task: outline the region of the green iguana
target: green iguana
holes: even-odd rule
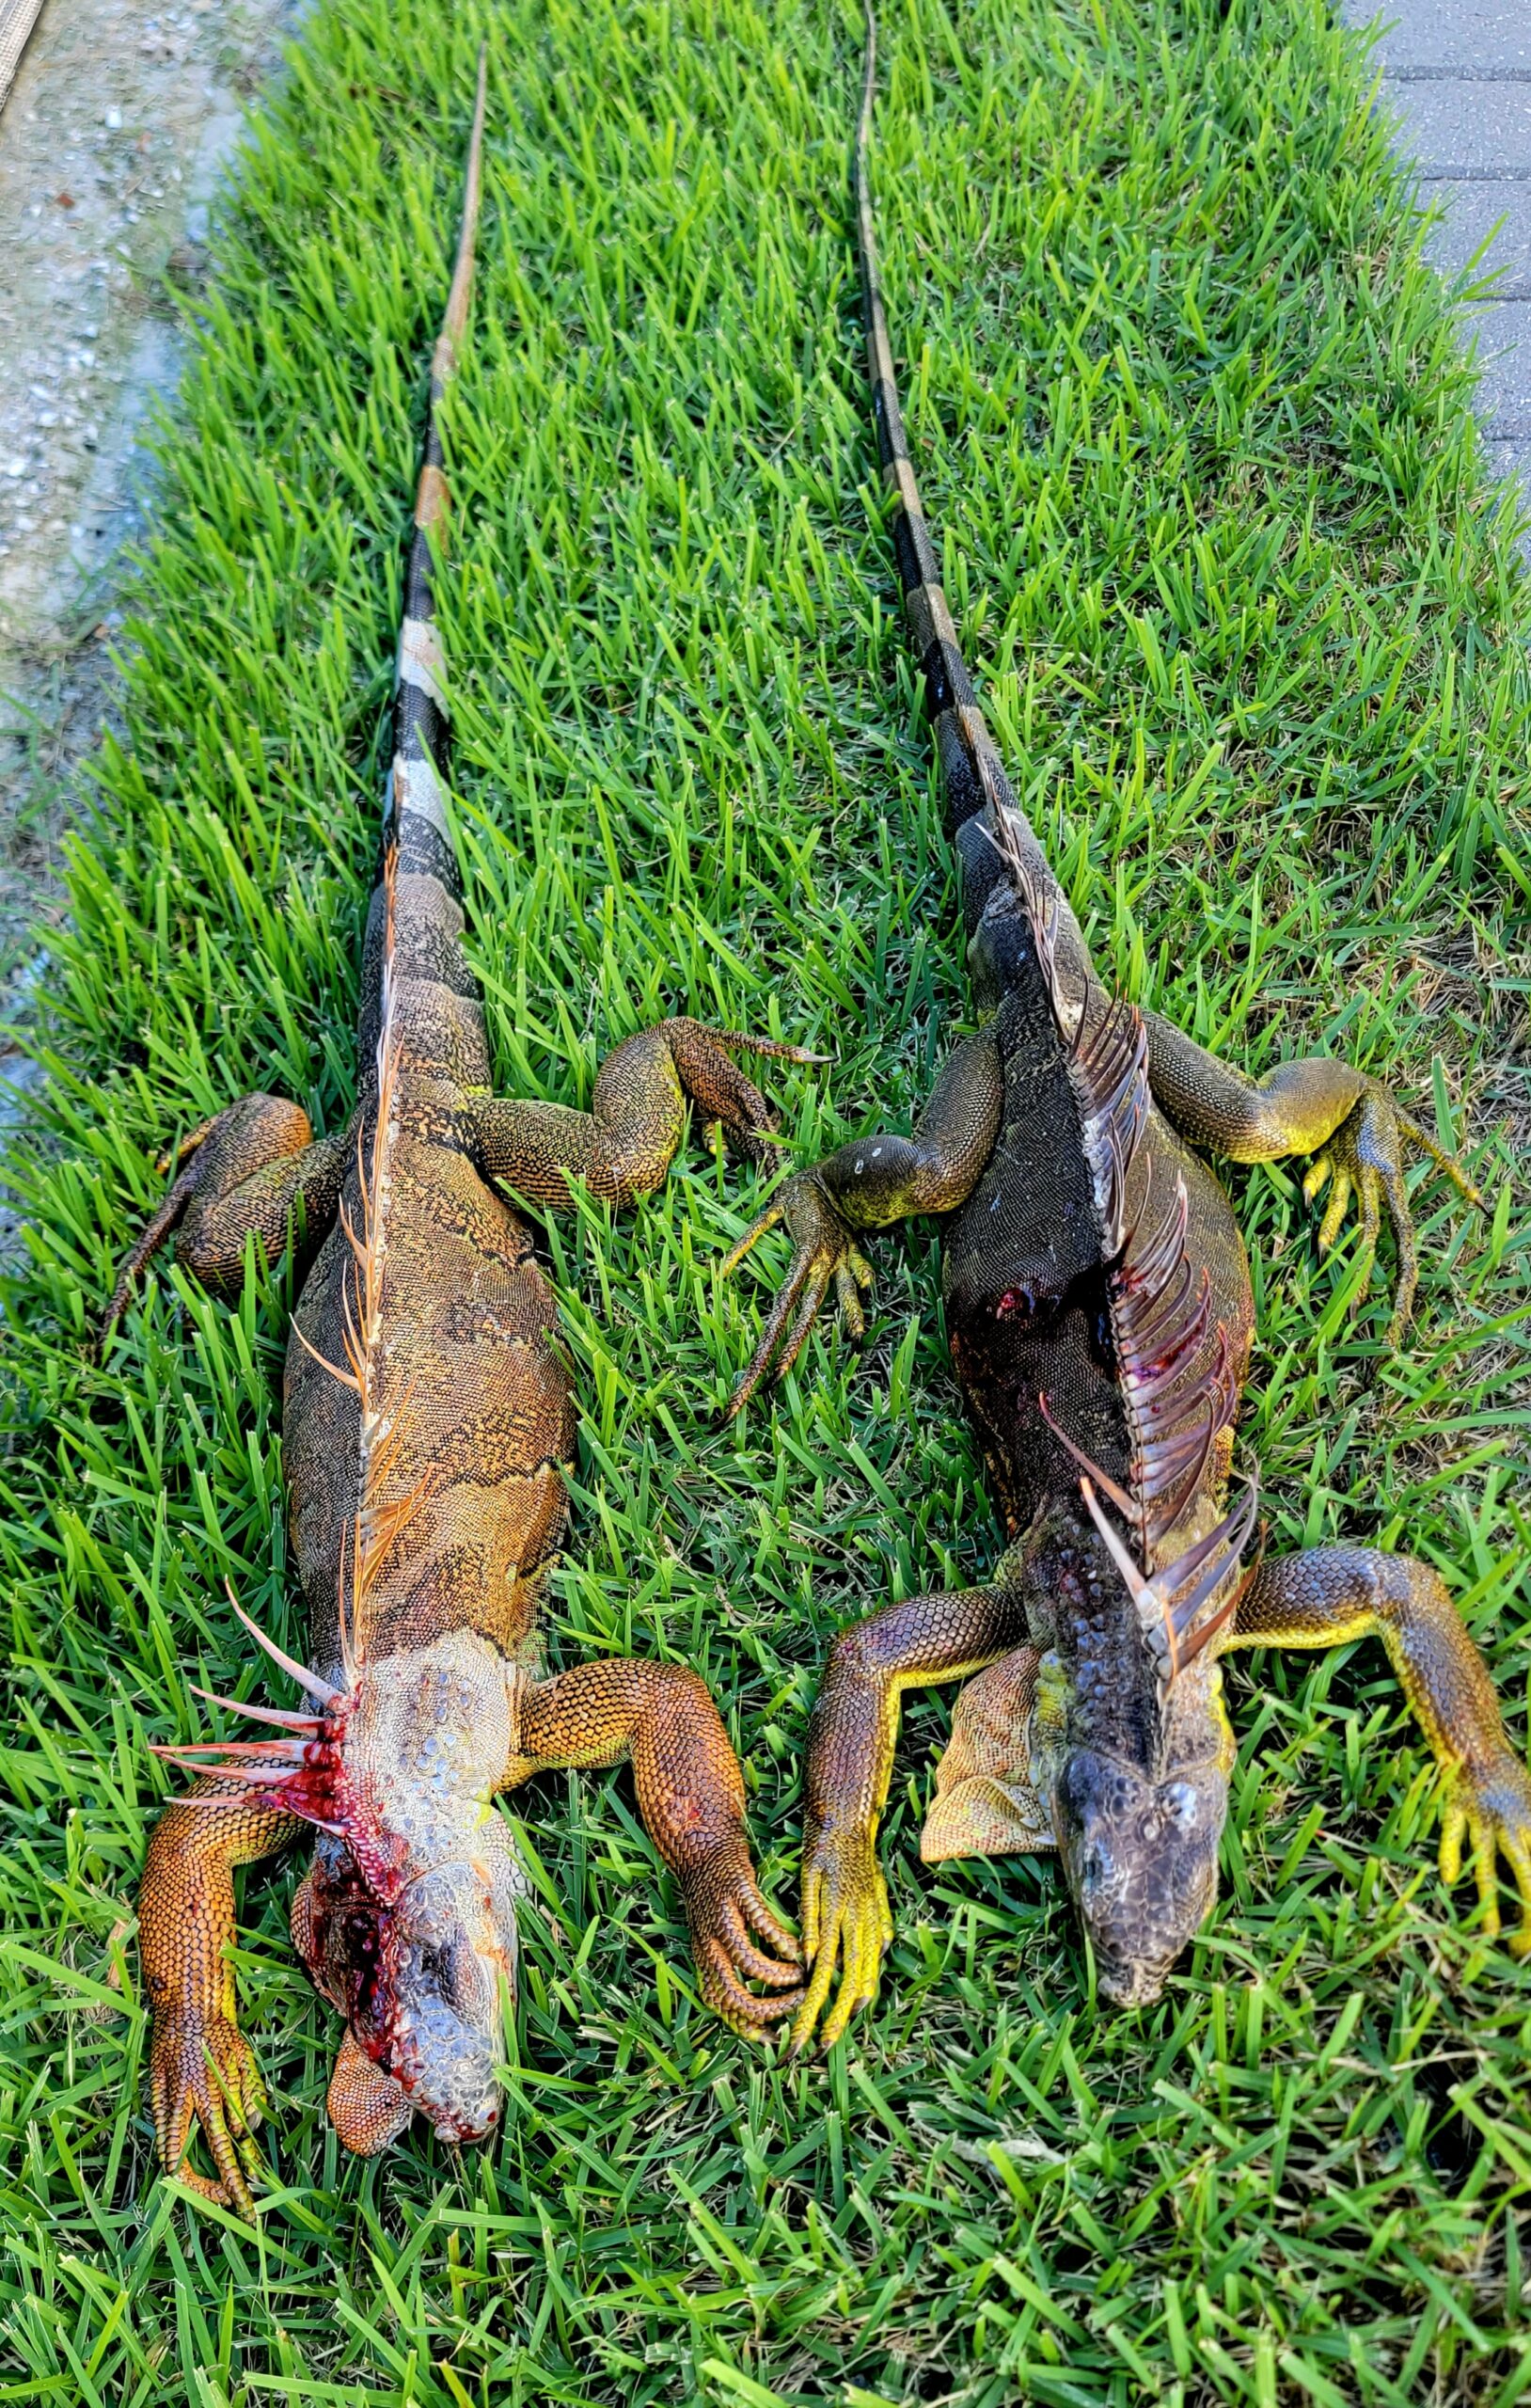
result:
[[[723,1048],[808,1060],[791,1048],[673,1019],[625,1042],[601,1067],[590,1114],[493,1095],[483,1013],[463,945],[462,890],[444,802],[448,718],[431,580],[447,500],[437,412],[466,326],[480,184],[485,69],[481,65],[456,268],[432,369],[431,405],[409,555],[382,857],[364,943],[357,1106],[344,1130],[316,1140],[300,1107],[262,1094],[231,1105],[187,1141],[193,1155],[129,1259],[107,1315],[114,1323],[138,1273],[179,1221],[181,1260],[213,1291],[238,1292],[247,1238],[278,1258],[296,1224],[323,1242],[303,1287],[285,1362],[284,1442],[293,1550],[312,1622],[311,1671],[246,1625],[315,1702],[309,1715],[231,1706],[279,1730],[266,1742],[158,1751],[204,1775],[155,1829],[139,1893],[140,1941],[153,2020],[151,2109],[164,2164],[247,2212],[262,2087],[234,2016],[232,1871],[316,1825],[316,1858],[293,1902],[292,1937],[319,1989],[348,2020],[327,2101],[343,2144],[365,2155],[385,2147],[418,2110],[446,2136],[479,2137],[495,2122],[502,1987],[514,1975],[517,1873],[504,1825],[488,1801],[545,1767],[632,1763],[643,1820],[683,1895],[705,2000],[739,2031],[763,2031],[801,1997],[797,1943],[767,1908],[750,1865],[740,1769],[717,1711],[696,1673],[670,1663],[604,1660],[540,1678],[539,1593],[564,1529],[575,1422],[552,1292],[495,1180],[551,1209],[569,1204],[573,1180],[621,1204],[659,1185],[680,1141],[687,1094],[752,1160],[765,1161],[773,1114]],[[216,2181],[183,2165],[195,2119],[212,2147]]]
[[[1507,1740],[1485,1668],[1435,1574],[1417,1560],[1341,1545],[1244,1567],[1256,1515],[1253,1485],[1226,1509],[1234,1421],[1252,1351],[1253,1300],[1244,1248],[1224,1190],[1185,1140],[1243,1164],[1316,1152],[1304,1193],[1331,1189],[1320,1242],[1333,1240],[1353,1193],[1371,1245],[1386,1209],[1401,1263],[1395,1334],[1413,1295],[1415,1258],[1401,1162],[1408,1147],[1428,1154],[1476,1201],[1464,1175],[1372,1078],[1322,1057],[1289,1061],[1256,1084],[1101,987],[1068,902],[1015,801],[965,670],[908,453],[876,269],[866,159],[876,71],[870,16],[854,189],[875,420],[908,622],[924,677],[957,851],[970,967],[982,1027],[947,1060],[914,1137],[869,1135],[791,1178],[730,1258],[731,1266],[782,1220],[797,1252],[733,1408],[796,1358],[831,1280],[855,1334],[871,1275],[857,1238],[918,1212],[943,1215],[943,1281],[951,1350],[999,1495],[1011,1545],[986,1586],[890,1605],[840,1637],[811,1721],[801,1938],[813,1975],[794,2032],[806,2043],[843,1969],[826,2043],[874,1993],[892,1924],[874,1842],[892,1767],[901,1691],[975,1672],[960,1698],[921,1847],[924,1859],[1056,1846],[1093,1945],[1100,1989],[1124,2006],[1151,2001],[1212,1906],[1233,1754],[1218,1658],[1234,1645],[1324,1646],[1373,1633],[1382,1640],[1448,1781],[1441,1869],[1452,1882],[1470,1834],[1489,1930],[1496,1930],[1495,1849],[1531,1908],[1531,1782]]]

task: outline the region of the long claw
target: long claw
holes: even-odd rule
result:
[[[751,1398],[769,1370],[781,1335],[811,1271],[812,1256],[796,1258],[785,1283],[775,1300],[755,1350],[732,1397],[725,1418],[733,1419]]]
[[[1304,1202],[1312,1204],[1322,1191],[1332,1175],[1334,1165],[1331,1154],[1326,1149],[1313,1161],[1302,1181],[1302,1190]]]
[[[835,1265],[834,1275],[838,1305],[847,1333],[853,1341],[859,1344],[864,1336],[865,1321],[857,1280],[849,1264],[843,1259]]]
[[[795,2054],[809,2046],[833,1988],[838,1966],[841,1988],[819,2037],[826,2049],[842,2036],[858,2009],[872,2003],[877,1990],[881,1959],[892,1937],[892,1920],[885,1883],[876,1863],[873,1834],[861,1831],[836,1844],[822,1836],[812,1842],[803,1877],[804,1949],[813,1972],[795,2021],[791,2044]]]
[[[1485,1213],[1491,1209],[1484,1196],[1457,1158],[1441,1147],[1434,1137],[1413,1117],[1399,1110],[1397,1115],[1400,1130],[1413,1146],[1428,1156],[1452,1181],[1465,1199]]]
[[[715,1040],[727,1048],[744,1050],[764,1056],[808,1066],[824,1066],[830,1063],[834,1057],[786,1043],[734,1031],[712,1031]]]
[[[719,1269],[721,1276],[730,1276],[765,1236],[781,1222],[783,1216],[783,1208],[781,1203],[773,1203],[766,1208],[721,1262]]]
[[[1397,1258],[1398,1267],[1387,1343],[1395,1347],[1400,1342],[1411,1317],[1418,1281],[1418,1262],[1408,1196],[1400,1166],[1390,1165],[1380,1175]]]
[[[781,1346],[773,1374],[777,1385],[785,1380],[802,1350],[827,1293],[832,1274],[832,1266],[811,1264],[810,1275],[797,1313]]]
[[[1482,1927],[1487,1937],[1497,1939],[1500,1933],[1501,1922],[1497,1890],[1496,1847],[1492,1830],[1486,1823],[1477,1826],[1473,1832],[1474,1861]]]
[[[784,1378],[798,1356],[832,1279],[847,1327],[857,1338],[865,1325],[858,1291],[871,1284],[872,1269],[855,1244],[839,1208],[815,1171],[796,1174],[726,1259],[724,1271],[732,1269],[768,1228],[783,1219],[796,1244],[787,1277],[769,1313],[758,1345],[730,1402],[727,1418],[735,1418],[773,1368],[776,1381]]]
[[[1328,1202],[1318,1234],[1317,1242],[1319,1253],[1328,1253],[1338,1238],[1352,1192],[1352,1182],[1349,1173],[1342,1166],[1335,1166]]]
[[[774,1949],[782,1961],[799,1967],[803,1960],[803,1952],[797,1938],[776,1916],[756,1886],[751,1883],[747,1889],[741,1902],[744,1918],[750,1928],[770,1947]]]
[[[728,1901],[723,1908],[723,1921],[729,1953],[733,1963],[739,1972],[775,1990],[800,1986],[800,1968],[795,1963],[783,1963],[767,1956],[750,1940],[741,1910],[733,1901]]]

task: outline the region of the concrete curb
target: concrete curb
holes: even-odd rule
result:
[[[0,0],[0,110],[4,107],[27,41],[41,9],[43,0]]]

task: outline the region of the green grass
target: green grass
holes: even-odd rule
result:
[[[253,1085],[302,1098],[326,1128],[344,1116],[384,705],[429,341],[481,30],[493,46],[490,169],[474,352],[450,408],[457,784],[477,958],[502,1085],[577,1101],[600,1053],[666,1008],[764,1026],[837,1057],[772,1078],[804,1154],[889,1120],[907,1127],[965,1004],[939,800],[878,528],[843,191],[860,29],[844,8],[747,0],[324,0],[256,139],[165,460],[163,530],[141,577],[120,741],[71,868],[72,926],[53,946],[48,1093],[20,1168],[30,1220],[11,1291],[0,1547],[11,1620],[0,1796],[0,2401],[264,2403],[1494,2401],[1531,2390],[1522,2216],[1531,2188],[1531,1977],[1442,1893],[1429,1759],[1379,1654],[1239,1660],[1224,1903],[1163,2004],[1113,2020],[1092,2006],[1082,1948],[1053,1869],[1020,1860],[922,1872],[915,1851],[950,1699],[910,1703],[884,1842],[898,1933],[877,2007],[826,2065],[752,2055],[696,2005],[682,1929],[622,1775],[546,1781],[517,1803],[537,1895],[499,2138],[461,2161],[416,2138],[372,2165],[341,2160],[323,2116],[335,2020],[314,2001],[286,1939],[294,1866],[245,1892],[244,2015],[272,2083],[274,2192],[257,2234],[155,2178],[142,2085],[133,1886],[163,1784],[145,1743],[200,1729],[187,1683],[239,1677],[225,1587],[301,1642],[282,1525],[275,1382],[291,1283],[252,1275],[237,1313],[166,1272],[98,1369],[83,1344],[177,1129]],[[1381,1291],[1352,1319],[1349,1252],[1323,1265],[1289,1168],[1234,1175],[1256,1265],[1261,1339],[1240,1442],[1260,1464],[1272,1546],[1347,1531],[1410,1547],[1441,1568],[1523,1732],[1531,1635],[1525,1503],[1527,1255],[1508,1180],[1530,1126],[1524,1030],[1528,721],[1506,516],[1483,487],[1454,331],[1365,107],[1365,66],[1311,0],[906,0],[887,25],[876,171],[896,340],[928,502],[986,708],[1105,965],[1133,992],[1256,1069],[1321,1044],[1384,1073],[1459,1136],[1500,1203],[1491,1225],[1421,1191],[1420,1327],[1401,1362],[1381,1358]],[[754,1827],[777,1896],[793,1889],[806,1711],[841,1621],[900,1591],[972,1575],[997,1533],[945,1358],[928,1232],[878,1246],[878,1317],[856,1361],[827,1327],[776,1409],[722,1435],[718,1410],[759,1328],[758,1278],[723,1289],[716,1259],[755,1206],[755,1180],[695,1146],[666,1191],[614,1224],[599,1210],[547,1231],[586,1401],[575,1539],[548,1619],[564,1660],[600,1649],[667,1652],[716,1687],[747,1760]]]

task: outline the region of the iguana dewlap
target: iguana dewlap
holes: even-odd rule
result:
[[[481,2136],[496,2119],[502,1996],[514,1969],[516,1874],[505,1826],[489,1801],[546,1766],[632,1764],[644,1821],[684,1896],[704,1998],[740,2031],[765,2029],[801,1996],[796,1944],[766,1907],[750,1866],[740,1767],[702,1682],[672,1663],[604,1660],[540,1678],[538,1594],[563,1531],[575,1418],[551,1289],[497,1181],[553,1210],[569,1202],[571,1179],[617,1204],[654,1189],[667,1174],[690,1096],[753,1159],[766,1159],[771,1112],[723,1048],[788,1055],[793,1050],[674,1020],[627,1040],[602,1066],[589,1114],[495,1096],[481,1005],[464,952],[462,892],[444,799],[448,717],[431,581],[446,499],[436,412],[466,322],[485,89],[481,68],[459,257],[434,371],[398,661],[393,758],[380,871],[365,937],[357,1106],[344,1131],[317,1140],[297,1105],[264,1095],[235,1104],[196,1134],[192,1158],[130,1259],[107,1315],[115,1321],[139,1271],[179,1221],[181,1260],[214,1291],[238,1292],[248,1237],[276,1257],[294,1232],[322,1242],[303,1287],[286,1362],[283,1432],[293,1552],[311,1618],[311,1671],[281,1658],[309,1693],[308,1715],[237,1707],[279,1730],[269,1741],[179,1751],[208,1776],[156,1826],[140,1891],[140,1941],[152,2016],[151,2103],[163,2162],[247,2210],[260,2078],[234,2020],[232,1870],[317,1825],[316,1859],[292,1909],[293,1938],[317,1986],[347,2019],[328,2107],[347,2147],[377,2150],[420,2111],[443,2135]],[[211,2184],[182,2165],[196,2120],[218,2167]]]
[[[784,1219],[797,1253],[734,1406],[796,1358],[831,1279],[853,1331],[871,1274],[856,1240],[918,1212],[942,1215],[946,1317],[952,1351],[1012,1543],[987,1586],[891,1605],[840,1637],[813,1713],[806,1782],[802,1945],[813,1971],[795,2037],[808,2039],[842,1971],[827,2042],[873,1994],[892,1925],[874,1839],[891,1777],[902,1689],[969,1673],[923,1840],[926,1859],[1055,1846],[1092,1941],[1101,1990],[1123,2005],[1150,2001],[1213,1904],[1232,1751],[1218,1657],[1236,1644],[1326,1645],[1372,1632],[1382,1639],[1449,1782],[1441,1864],[1449,1881],[1470,1833],[1490,1929],[1497,1929],[1493,1865],[1501,1850],[1531,1908],[1531,1781],[1507,1741],[1485,1669],[1434,1572],[1412,1560],[1343,1545],[1248,1566],[1255,1491],[1227,1507],[1233,1425],[1252,1344],[1253,1303],[1245,1252],[1223,1188],[1185,1140],[1243,1163],[1315,1152],[1307,1194],[1333,1182],[1320,1241],[1332,1240],[1353,1194],[1370,1243],[1386,1210],[1399,1254],[1398,1332],[1414,1291],[1414,1249],[1401,1161],[1413,1146],[1471,1185],[1379,1084],[1342,1064],[1309,1057],[1252,1083],[1154,1017],[1113,1001],[1097,977],[1075,917],[1011,791],[965,670],[908,454],[876,264],[865,156],[875,73],[871,22],[855,176],[875,421],[904,596],[945,778],[979,1031],[949,1057],[914,1136],[869,1135],[790,1180],[731,1258]]]

